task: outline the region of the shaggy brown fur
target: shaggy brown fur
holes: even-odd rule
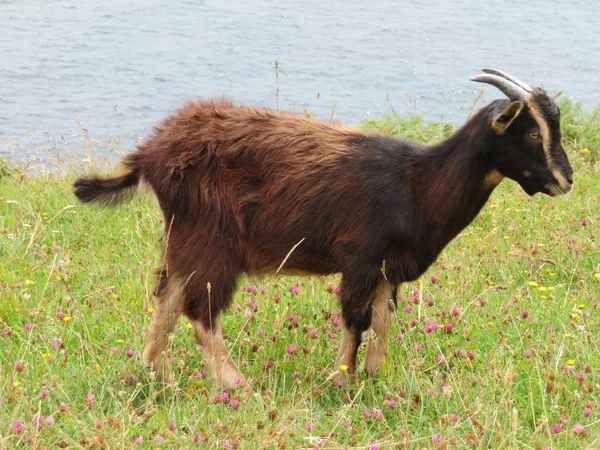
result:
[[[508,108],[508,101],[497,101],[484,108],[446,142],[430,147],[346,128],[297,115],[236,106],[227,100],[192,101],[162,122],[150,138],[125,159],[126,174],[113,178],[84,177],[75,183],[76,195],[83,201],[116,203],[122,194],[142,180],[155,192],[165,216],[165,260],[156,291],[160,304],[174,304],[173,294],[181,294],[181,311],[195,322],[199,340],[209,340],[215,375],[227,387],[240,375],[235,367],[218,359],[227,358],[218,326],[220,312],[230,305],[238,276],[244,272],[252,274],[275,271],[289,254],[284,271],[323,274],[342,272],[341,299],[345,331],[344,352],[338,359],[338,365],[348,363],[353,368],[362,331],[370,327],[373,307],[377,309],[376,333],[386,334],[392,310],[381,297],[395,291],[397,283],[416,279],[427,269],[447,243],[471,222],[501,178],[502,166],[510,155],[528,152],[525,136],[534,122],[524,108]],[[502,136],[495,136],[490,123],[501,114],[511,114],[518,109],[521,115]],[[369,352],[368,370],[374,373],[385,352],[384,336]],[[149,350],[147,363],[157,365],[167,342],[164,338]],[[530,170],[533,163],[518,155],[519,171]],[[170,325],[153,335],[172,332],[172,321],[164,317],[155,320]],[[545,172],[538,176],[541,190],[548,179]],[[536,179],[535,173],[526,179],[529,187]]]

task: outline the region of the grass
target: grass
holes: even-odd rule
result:
[[[400,310],[392,331],[388,362],[383,375],[340,384],[328,380],[341,336],[337,298],[338,277],[242,279],[231,310],[223,319],[227,342],[252,386],[227,395],[215,390],[207,376],[189,324],[183,319],[176,329],[172,351],[176,382],[172,387],[156,383],[140,362],[144,334],[152,316],[153,268],[159,264],[158,238],[162,220],[154,200],[145,193],[115,210],[78,205],[69,187],[77,175],[74,168],[48,174],[29,174],[4,162],[0,167],[0,448],[365,448],[532,448],[575,449],[600,447],[600,372],[599,324],[600,271],[599,110],[588,114],[572,103],[562,103],[565,143],[575,170],[576,187],[569,196],[553,199],[540,195],[530,198],[512,181],[503,181],[477,219],[452,243],[419,282],[401,286]],[[451,126],[391,116],[362,125],[425,141],[437,140],[451,133]]]

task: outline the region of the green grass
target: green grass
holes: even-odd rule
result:
[[[477,219],[453,241],[419,283],[402,285],[399,315],[392,331],[388,362],[383,375],[368,379],[361,372],[356,380],[339,386],[328,379],[340,340],[335,277],[242,279],[231,311],[222,318],[229,347],[252,386],[223,398],[208,378],[186,319],[176,329],[173,347],[175,386],[156,384],[139,360],[152,310],[153,268],[159,265],[158,238],[162,220],[154,200],[147,193],[116,209],[81,206],[70,192],[77,170],[33,176],[2,161],[0,170],[0,448],[285,448],[396,448],[532,448],[575,449],[600,447],[600,334],[600,231],[599,148],[600,110],[586,114],[576,105],[562,102],[565,143],[575,169],[576,186],[570,195],[553,199],[540,195],[529,199],[513,181],[503,181]],[[450,126],[391,116],[362,125],[425,141],[438,140],[452,132]],[[434,322],[456,324],[450,333],[424,330]],[[258,311],[251,312],[252,297],[257,300]],[[289,290],[295,284],[301,288],[297,295]],[[583,425],[583,433],[574,432],[574,425]]]

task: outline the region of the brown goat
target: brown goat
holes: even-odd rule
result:
[[[395,289],[399,283],[417,279],[433,262],[443,248],[475,217],[504,176],[517,180],[530,195],[540,191],[552,196],[567,192],[572,185],[572,170],[560,141],[559,109],[542,89],[533,90],[503,72],[488,70],[474,80],[490,83],[502,90],[511,100],[497,100],[479,111],[449,139],[437,145],[427,146],[322,122],[293,114],[239,107],[226,100],[192,101],[162,122],[151,137],[124,160],[128,173],[114,178],[83,177],[75,182],[76,194],[82,202],[118,203],[123,192],[143,181],[153,189],[165,217],[164,246],[165,258],[156,290],[156,307],[142,359],[164,380],[169,373],[169,360],[164,357],[169,336],[182,312],[191,320],[217,384],[231,389],[243,379],[224,346],[219,314],[230,305],[239,275],[274,272],[285,260],[283,271],[320,274],[342,273],[343,337],[335,367],[347,365],[351,374],[356,371],[356,355],[362,332],[371,327],[376,337],[367,344],[365,371],[375,373],[385,359],[387,336],[395,309]]]

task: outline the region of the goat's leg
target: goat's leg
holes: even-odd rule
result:
[[[371,303],[372,315],[371,329],[374,334],[367,343],[364,365],[364,369],[368,375],[372,375],[378,372],[385,361],[389,332],[396,310],[395,299],[392,298],[392,291],[396,291],[386,282],[381,284],[375,292]]]
[[[346,320],[342,317],[342,338],[334,368],[342,374],[346,372],[351,375],[356,374],[357,356],[357,352],[361,339],[360,332],[353,328],[347,325]]]
[[[176,324],[182,312],[183,292],[183,284],[175,277],[166,278],[166,273],[161,272],[159,282],[155,292],[156,296],[155,303],[155,310],[153,314],[150,326],[146,337],[147,343],[142,355],[143,363],[154,371],[156,371],[157,381],[169,381],[170,363],[169,349],[170,339]]]
[[[338,356],[335,363],[335,369],[342,373],[346,372],[350,375],[355,375],[357,367],[357,352],[361,342],[362,332],[368,329],[371,324],[372,316],[372,310],[370,304],[370,300],[379,283],[379,276],[377,274],[370,276],[350,276],[343,274],[341,290],[342,314],[342,341],[340,345]]]
[[[208,365],[212,376],[219,388],[225,390],[238,388],[245,380],[245,378],[235,365],[228,350],[225,345],[222,334],[222,330],[219,316],[212,317],[212,327],[204,325],[203,321],[198,320],[194,321],[194,326],[198,343],[202,345],[205,360]]]
[[[218,254],[212,255],[203,254],[204,258],[198,262],[197,268],[193,275],[189,277],[186,288],[185,313],[192,321],[195,331],[197,342],[202,345],[204,358],[216,385],[221,389],[233,389],[240,386],[245,379],[234,363],[224,342],[220,318],[221,312],[227,309],[232,300],[239,271],[236,266],[229,261],[225,261]]]

